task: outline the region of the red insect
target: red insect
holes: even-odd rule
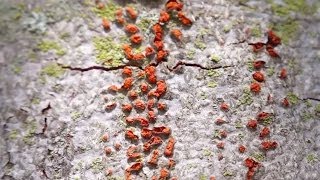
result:
[[[270,113],[264,112],[260,112],[257,117],[258,122],[259,121],[263,121],[270,117]]]
[[[229,105],[227,103],[223,102],[222,104],[221,102],[220,109],[223,111],[228,111],[229,109]]]
[[[276,148],[278,144],[276,143],[278,142],[272,141],[263,141],[261,144],[262,149],[265,150],[271,150]]]
[[[281,44],[281,40],[280,37],[279,37],[271,30],[269,30],[268,33],[268,39],[267,44],[269,44],[275,47],[276,46],[280,44]]]
[[[255,69],[259,70],[260,68],[261,70],[262,66],[263,68],[266,62],[261,60],[257,60],[255,61],[254,61],[253,65]]]
[[[246,147],[244,145],[240,145],[238,150],[239,150],[240,153],[244,153],[246,151]]]
[[[269,45],[267,45],[266,49],[269,55],[274,58],[280,58],[280,56],[275,50],[273,46]]]
[[[135,20],[137,18],[138,14],[132,7],[127,7],[126,10],[128,16],[133,20]]]
[[[256,42],[258,43],[249,43],[249,46],[250,44],[253,48],[253,51],[256,52],[257,52],[261,51],[266,44],[261,42]]]
[[[173,155],[173,151],[175,142],[174,138],[170,137],[169,139],[165,150],[164,153],[165,156],[169,157]]]
[[[280,72],[279,78],[282,79],[286,79],[287,77],[287,70],[284,68],[282,68]]]
[[[264,138],[270,134],[270,129],[268,127],[264,127],[260,132],[259,138],[260,136],[260,138]]]
[[[161,11],[160,13],[159,22],[163,23],[167,23],[170,19],[170,15],[165,11]]]
[[[142,40],[143,42],[142,36],[138,34],[135,34],[130,37],[130,41],[135,44],[141,44]]]
[[[263,74],[259,71],[256,72],[252,75],[253,79],[254,79],[259,82],[263,82],[265,79]]]
[[[152,137],[152,130],[147,128],[142,128],[141,132],[141,136],[146,139],[148,139]]]
[[[257,124],[258,124],[257,120],[252,120],[252,119],[248,121],[247,126],[248,128],[255,129],[257,128]]]
[[[289,107],[290,105],[288,98],[284,98],[282,101],[282,106],[285,107]]]
[[[247,178],[247,180],[253,180],[253,178],[255,171],[256,168],[259,167],[260,164],[251,158],[247,158],[246,160],[245,158],[245,166],[248,167]]]
[[[169,11],[175,10],[177,11],[181,11],[183,7],[183,3],[178,0],[168,0],[166,4],[166,9]]]
[[[154,49],[151,47],[146,47],[145,52],[145,56],[148,57],[149,57],[155,53]]]
[[[259,93],[261,91],[261,87],[259,83],[255,82],[253,82],[250,86],[250,90],[255,93]]]
[[[183,12],[179,11],[178,14],[178,18],[183,25],[190,26],[192,25],[192,21],[188,18],[187,18]]]
[[[220,118],[218,118],[217,120],[216,118],[215,124],[220,125],[225,123],[226,121]]]
[[[221,149],[225,149],[224,148],[225,143],[223,142],[219,142],[218,144],[217,142],[217,146],[216,144],[217,148]]]

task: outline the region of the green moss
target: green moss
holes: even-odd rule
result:
[[[262,32],[260,27],[258,26],[253,26],[255,27],[251,28],[251,32],[252,36],[257,37],[261,37],[262,36]]]
[[[273,24],[271,25],[271,29],[273,29],[281,38],[283,43],[285,44],[289,44],[291,40],[293,40],[297,35],[299,28],[299,23],[296,21],[290,19],[286,19],[288,20],[279,23]]]
[[[17,65],[14,65],[12,68],[12,69],[15,74],[19,74],[23,71],[22,70],[21,66]]]
[[[212,154],[212,152],[208,149],[203,149],[203,155],[206,156],[211,156]]]
[[[55,50],[56,54],[60,56],[62,56],[66,54],[65,50],[56,42],[52,41],[43,41],[39,43],[37,47],[39,47],[37,48],[44,52],[47,52],[51,50]]]
[[[312,119],[313,119],[313,114],[307,111],[303,111],[301,115],[301,117],[303,121],[308,121]]]
[[[17,139],[17,138],[19,134],[18,130],[11,130],[9,134],[9,138],[10,140],[14,140]]]
[[[66,51],[62,49],[58,49],[60,50],[56,50],[56,54],[60,56],[62,56],[66,54]]]
[[[70,33],[66,32],[62,33],[61,33],[59,37],[62,39],[66,39],[70,37],[71,37]]]
[[[308,163],[311,163],[312,164],[318,161],[318,159],[316,155],[314,154],[308,154],[306,158]]]
[[[38,98],[32,98],[31,100],[31,104],[37,104],[35,105],[40,104],[40,99]]]
[[[210,60],[216,63],[218,63],[220,61],[220,57],[218,55],[214,54],[213,53],[210,57]]]
[[[146,17],[142,18],[137,22],[137,26],[144,32],[148,32],[149,30],[157,21],[158,20],[156,16],[151,16],[153,17]]]
[[[200,174],[199,179],[200,180],[207,180],[208,179],[206,175],[202,174]]]
[[[82,115],[82,113],[80,112],[74,111],[76,112],[72,112],[71,115],[71,119],[74,120],[75,120],[81,117]]]
[[[233,26],[232,24],[228,24],[224,26],[223,29],[224,32],[227,33],[230,31]]]
[[[189,59],[193,59],[196,53],[197,52],[193,49],[189,50],[188,50],[186,58],[187,57]]]
[[[255,160],[256,160],[260,162],[264,160],[265,158],[264,154],[260,152],[256,152],[251,155]]]
[[[229,176],[234,176],[233,172],[229,170],[225,170],[227,171],[224,171],[223,176],[226,176],[224,177]]]
[[[50,63],[52,64],[49,64],[42,69],[41,74],[41,75],[45,75],[58,78],[59,77],[64,74],[65,70],[61,67],[55,63]]]
[[[97,63],[112,66],[118,66],[122,64],[122,60],[125,58],[121,45],[113,41],[113,38],[109,37],[96,37],[93,39],[94,47],[95,45]]]
[[[125,180],[125,177],[115,176],[109,177],[108,175],[107,180]]]
[[[108,1],[110,2],[106,3],[104,8],[102,9],[98,9],[97,7],[93,8],[93,12],[94,12],[100,17],[106,18],[111,21],[113,21],[115,18],[115,14],[116,10],[117,10],[121,7],[117,5],[112,1]]]
[[[242,122],[243,121],[239,120],[235,122],[235,127],[238,128],[243,128]]]
[[[312,104],[310,100],[306,100],[305,103],[306,107],[308,108],[312,107]]]
[[[92,161],[90,166],[95,174],[100,172],[105,168],[102,158],[97,158]]]
[[[270,125],[273,121],[273,116],[268,116],[268,117],[263,119],[263,124],[266,125]]]
[[[293,105],[297,105],[299,101],[299,99],[297,95],[292,92],[291,92],[287,94],[287,96],[289,103]]]
[[[251,93],[249,88],[245,88],[243,91],[243,93],[239,100],[237,105],[239,106],[242,105],[248,105],[252,104],[253,100],[252,93]]]
[[[212,70],[208,70],[207,75],[210,77],[219,77],[220,75],[220,73],[216,70],[210,69]]]
[[[271,9],[274,14],[282,17],[286,17],[290,15],[292,13],[300,13],[306,15],[310,15],[314,14],[317,10],[317,4],[315,4],[309,5],[306,0],[293,0],[295,1],[289,0],[283,0],[284,4],[278,4],[271,0],[267,1],[271,4]]]
[[[243,133],[239,133],[238,136],[241,141],[245,136]]]
[[[37,54],[35,53],[36,52],[30,51],[28,55],[28,58],[30,58],[30,61],[35,62],[37,58]]]
[[[217,87],[218,84],[215,82],[210,82],[206,85],[208,85],[208,87],[213,88]]]
[[[27,133],[23,136],[23,139],[22,139],[24,143],[28,145],[32,145],[34,142],[33,138],[36,132],[36,130],[37,126],[35,121],[33,120],[29,122],[28,121],[26,125],[26,129]]]
[[[275,68],[273,67],[271,67],[266,70],[267,74],[267,76],[272,76],[275,72]]]
[[[254,67],[253,63],[255,63],[251,60],[250,59],[247,63],[247,67],[248,71],[253,72],[254,71]]]
[[[202,50],[206,49],[206,45],[203,41],[198,38],[197,37],[194,43],[195,47],[201,50]]]
[[[209,33],[209,29],[204,28],[200,28],[199,33],[200,36],[203,36],[208,34]]]

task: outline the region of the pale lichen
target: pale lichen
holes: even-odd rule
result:
[[[252,104],[253,100],[252,93],[251,93],[249,88],[245,88],[243,91],[243,93],[240,98],[237,104],[238,106],[243,105],[248,105]]]
[[[93,171],[93,173],[96,173],[94,174],[101,172],[105,167],[104,163],[103,162],[102,158],[98,158],[100,157],[97,158],[92,161],[90,166]]]
[[[94,7],[93,9],[93,13],[94,11],[99,17],[106,18],[111,21],[113,21],[115,19],[115,15],[116,11],[121,7],[119,6],[112,1],[108,1],[110,2],[106,3],[104,8],[100,9],[98,7]]]
[[[283,17],[287,17],[293,13],[300,13],[306,15],[311,15],[317,12],[318,5],[316,4],[308,4],[306,0],[293,0],[295,1],[289,0],[282,0],[283,4],[274,3],[276,2],[273,0],[268,0],[268,3],[270,3],[272,12],[276,15]]]
[[[109,37],[95,37],[93,40],[96,52],[96,62],[100,64],[103,64],[111,66],[118,66],[122,64],[122,60],[125,58],[122,49],[121,45],[115,42],[114,42],[113,38]]]
[[[216,82],[212,81],[213,82],[208,82],[207,86],[211,88],[213,88],[217,87],[218,84]]]
[[[274,30],[281,38],[283,43],[286,44],[290,43],[290,41],[294,39],[297,35],[299,28],[299,24],[297,21],[290,19],[285,20],[285,21],[270,25],[270,28]]]
[[[251,156],[256,160],[260,162],[264,160],[265,159],[265,155],[263,153],[259,152],[254,152]]]
[[[193,59],[196,53],[197,52],[193,49],[189,49],[191,50],[188,50],[186,54],[187,54],[186,57],[191,60],[192,59]]]
[[[288,100],[290,104],[295,105],[297,105],[299,101],[299,99],[297,95],[292,92],[289,92],[287,95]]]
[[[57,42],[46,40],[47,41],[43,41],[38,44],[37,48],[43,52],[47,52],[51,50],[55,50],[56,54],[60,56],[62,56],[66,54],[66,52]]]
[[[51,63],[47,65],[42,69],[41,74],[42,76],[45,75],[57,78],[64,74],[65,70],[62,67],[55,63]]]
[[[262,31],[260,27],[260,26],[257,25],[251,28],[251,35],[255,37],[261,37],[262,35]]]
[[[210,60],[216,63],[218,63],[220,61],[220,57],[218,55],[214,54],[213,53],[210,57]]]
[[[220,75],[220,73],[216,70],[210,69],[212,70],[208,70],[207,75],[210,77],[219,77]]]
[[[314,154],[308,154],[306,158],[307,162],[312,164],[318,161],[318,157]]]
[[[275,72],[275,68],[274,67],[270,67],[265,71],[267,72],[267,76],[272,76]]]
[[[201,50],[207,49],[206,48],[207,46],[206,45],[200,38],[196,38],[195,42],[194,43],[195,47]]]

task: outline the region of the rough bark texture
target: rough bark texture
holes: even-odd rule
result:
[[[167,111],[157,113],[156,125],[170,126],[175,142],[173,158],[176,163],[169,176],[184,180],[207,179],[212,176],[219,180],[228,179],[246,179],[248,169],[245,165],[245,159],[251,157],[261,165],[256,171],[254,179],[270,180],[275,179],[297,179],[314,180],[320,178],[320,120],[320,3],[316,0],[304,1],[272,0],[268,1],[242,0],[185,0],[183,10],[193,22],[192,26],[187,28],[182,26],[177,19],[170,21],[165,30],[164,45],[170,52],[166,62],[158,63],[151,61],[152,66],[156,66],[158,79],[164,79],[168,87],[167,92],[159,101],[167,103]],[[130,102],[125,93],[111,93],[106,90],[111,85],[121,86],[124,79],[121,74],[123,67],[128,66],[136,73],[145,67],[151,60],[147,60],[142,64],[128,63],[124,56],[120,45],[130,41],[122,27],[111,21],[110,31],[103,30],[101,18],[97,12],[94,1],[86,0],[49,0],[45,1],[19,0],[1,0],[0,5],[0,152],[0,179],[124,179],[125,169],[132,163],[127,161],[126,150],[132,143],[125,138],[126,125],[121,105]],[[166,1],[136,1],[122,1],[107,5],[107,15],[112,21],[113,5],[121,7],[132,6],[138,11],[138,19],[134,22],[141,30],[144,40],[140,47],[145,47],[153,41],[152,25],[158,20],[160,10],[164,8]],[[255,54],[248,43],[266,42],[268,29],[272,29],[282,40],[282,44],[275,48],[281,58],[271,58],[264,50]],[[158,176],[161,168],[166,166],[168,160],[163,154],[166,142],[159,146],[160,154],[157,167],[144,166],[141,171],[132,175],[138,179],[150,179],[154,175]],[[252,64],[255,59],[267,62],[261,70],[265,77],[265,81],[261,83],[261,92],[257,94],[250,92],[250,84],[254,81],[252,75],[255,71]],[[273,150],[265,151],[261,149],[260,131],[266,126],[270,129],[270,135],[263,140],[277,141],[278,146]],[[272,115],[263,122],[259,122],[256,131],[246,127],[248,120],[257,118],[258,113],[265,111]],[[179,28],[183,34],[181,42],[176,41],[169,35],[170,29]],[[104,104],[114,102],[118,105],[112,111],[105,111]],[[146,165],[152,154],[144,153],[141,159]],[[282,67],[287,70],[287,78],[283,79],[279,78]],[[220,110],[220,106],[223,101],[229,105],[229,111]],[[104,152],[104,147],[111,147],[113,152],[107,157]],[[101,141],[101,137],[106,133],[110,136],[107,142]],[[121,150],[115,151],[113,147],[115,143],[121,143]],[[133,110],[129,116],[146,115]],[[247,148],[243,154],[238,149],[241,144]],[[220,125],[215,123],[219,117],[226,122]],[[290,105],[284,108],[283,101],[286,97]],[[224,142],[224,149],[217,148],[218,142]],[[220,130],[227,131],[227,137],[221,137]],[[106,169],[112,169],[112,175],[106,175]],[[142,80],[135,80],[135,86],[139,86]],[[133,128],[140,137],[140,128]],[[100,38],[111,37],[103,42]],[[135,47],[137,52],[144,48]],[[137,146],[142,149],[140,141]]]

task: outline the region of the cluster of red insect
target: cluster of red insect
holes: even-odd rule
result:
[[[134,70],[127,66],[123,68],[122,74],[125,80],[120,88],[115,85],[111,85],[108,89],[111,93],[122,93],[127,94],[129,101],[121,105],[122,110],[126,116],[125,120],[128,127],[140,127],[140,135],[130,128],[125,131],[125,138],[130,141],[136,143],[140,140],[144,142],[142,148],[133,145],[128,148],[126,154],[128,159],[136,161],[125,170],[125,176],[128,180],[132,179],[132,173],[138,173],[145,165],[152,166],[157,166],[159,157],[161,156],[161,151],[158,147],[166,141],[167,141],[162,155],[168,158],[168,163],[160,169],[159,175],[151,177],[154,180],[158,179],[162,180],[170,178],[170,171],[175,165],[175,161],[171,158],[173,155],[175,140],[172,136],[170,127],[164,126],[155,126],[157,119],[157,112],[167,110],[167,105],[159,100],[167,92],[167,86],[165,80],[158,80],[156,73],[156,66],[149,64],[144,69],[139,71],[134,75]],[[141,44],[143,40],[138,27],[132,23],[127,23],[122,9],[117,10],[115,15],[117,24],[124,26],[125,32],[130,35],[131,44],[124,44],[122,48],[126,57],[129,61],[142,62],[143,59],[152,57],[156,53],[156,62],[160,63],[165,60],[169,52],[164,49],[164,44],[163,40],[164,34],[164,27],[170,20],[171,16],[176,16],[183,25],[188,26],[192,25],[192,21],[186,17],[182,11],[183,7],[183,3],[178,0],[170,0],[166,3],[165,10],[160,11],[160,16],[158,21],[152,28],[154,35],[154,40],[152,46],[148,46],[143,53],[133,53],[132,44]],[[133,9],[128,6],[125,10],[130,22],[135,22],[139,14]],[[182,37],[182,32],[178,29],[173,29],[170,34],[176,41],[181,41]],[[109,111],[113,110],[118,104],[114,102],[106,104],[105,109]],[[103,19],[102,24],[106,30],[110,30],[110,23],[107,19]],[[150,156],[147,162],[142,162],[141,158],[143,153],[150,153]],[[112,149],[108,147],[104,149],[107,155],[111,154]],[[129,115],[134,109],[139,116],[132,117]],[[98,3],[98,8],[105,8],[103,3]],[[119,143],[116,149],[120,149],[121,145]],[[146,116],[141,115],[146,111]],[[176,179],[174,176],[170,179]]]
[[[273,58],[280,58],[279,54],[273,49],[281,43],[281,39],[273,31],[269,30],[267,34],[268,34],[268,41],[265,43],[260,42],[254,43],[249,43],[249,45],[252,45],[254,52],[258,52],[262,50],[265,45],[268,54]],[[261,90],[261,85],[265,80],[264,74],[260,71],[264,66],[266,62],[261,60],[256,60],[253,64],[255,71],[252,75],[252,77],[255,81],[250,86],[250,90],[254,93],[258,94]],[[266,152],[266,151],[275,149],[278,145],[277,141],[270,140],[266,140],[270,135],[270,130],[268,126],[263,126],[259,133],[259,137],[261,140],[260,149]],[[247,122],[247,128],[253,131],[257,130],[259,123],[264,124],[269,121],[272,115],[273,114],[265,112],[261,111],[263,112],[258,113],[256,120],[252,119]],[[256,169],[261,165],[257,162],[250,158],[245,159],[245,164],[248,168],[247,177],[248,180],[252,180]],[[282,68],[280,72],[280,79],[286,79],[287,75],[286,69]],[[285,107],[289,106],[289,102],[286,97],[282,103]],[[245,148],[244,146],[240,146],[239,149],[240,152],[244,152]],[[267,99],[270,104],[272,100],[270,93]]]
[[[271,30],[269,30],[268,33],[268,39],[266,43],[260,42],[253,43],[249,43],[249,45],[252,45],[253,49],[254,52],[258,52],[262,50],[265,46],[267,52],[271,57],[276,58],[280,58],[279,54],[278,54],[274,48],[280,44],[281,44],[281,39]]]
[[[147,65],[144,70],[140,70],[134,77],[134,71],[129,67],[123,68],[122,74],[125,79],[122,86],[118,87],[112,84],[108,89],[112,92],[119,92],[127,94],[128,98],[132,102],[123,103],[121,107],[126,116],[125,120],[128,127],[136,127],[140,127],[140,136],[131,129],[129,128],[125,131],[125,138],[133,142],[137,142],[140,140],[144,140],[143,149],[140,150],[137,146],[130,146],[127,151],[127,156],[129,160],[134,160],[138,161],[129,166],[125,171],[126,179],[132,179],[132,173],[140,171],[145,164],[139,160],[142,156],[142,152],[148,153],[153,149],[150,158],[146,163],[150,166],[156,166],[161,153],[158,148],[167,138],[167,143],[163,152],[164,156],[169,157],[167,166],[161,168],[159,179],[164,179],[170,176],[169,169],[173,168],[175,161],[171,158],[173,155],[175,141],[171,134],[171,129],[166,126],[154,126],[150,128],[151,124],[153,124],[157,121],[156,115],[157,113],[155,109],[156,107],[158,111],[165,111],[167,108],[166,104],[160,101],[160,98],[167,92],[167,86],[164,80],[158,80],[156,74],[156,70],[155,66]],[[141,114],[146,111],[146,117],[142,116],[130,117],[130,112],[134,109],[137,113]],[[110,111],[117,105],[113,105],[111,109],[109,104],[105,108]],[[105,150],[107,155],[111,153],[110,148]],[[135,86],[139,81],[139,85]],[[147,99],[146,103],[143,99]]]
[[[253,49],[254,52],[258,52],[262,50],[265,45],[266,49],[269,55],[274,58],[278,58],[280,57],[278,53],[273,49],[280,44],[281,44],[281,39],[271,30],[267,31],[268,37],[268,41],[265,43],[260,42],[254,43],[249,43],[249,45],[252,45]],[[260,70],[264,68],[266,62],[262,60],[256,60],[253,62],[253,66],[256,71],[252,74],[252,76],[255,81],[256,82],[252,82],[250,86],[250,90],[254,93],[258,94],[261,90],[261,82],[262,84],[265,80],[265,76]],[[279,78],[285,80],[287,77],[287,71],[285,68],[281,68],[279,75]],[[284,107],[288,107],[290,105],[288,99],[284,98],[281,103]],[[271,95],[270,94],[267,101],[271,101]]]
[[[116,19],[116,23],[124,27],[126,33],[130,35],[130,40],[131,44],[124,44],[122,48],[126,57],[129,61],[140,62],[147,57],[147,58],[151,58],[156,52],[156,59],[157,63],[164,61],[168,55],[170,51],[164,49],[164,44],[163,40],[164,32],[163,28],[170,20],[170,16],[174,16],[178,18],[178,19],[183,25],[188,26],[192,25],[192,21],[188,18],[185,15],[182,11],[183,7],[183,3],[178,0],[169,0],[166,4],[166,8],[160,12],[160,16],[158,21],[152,28],[154,35],[154,40],[152,46],[147,46],[144,52],[133,54],[132,44],[133,45],[138,45],[142,43],[143,39],[142,35],[139,34],[140,31],[138,27],[132,23],[127,23],[126,19],[124,18],[122,9],[118,9],[115,14]],[[137,19],[138,13],[134,9],[130,7],[126,7],[125,9],[127,17],[133,22]],[[182,32],[178,29],[172,29],[171,32],[172,37],[178,41],[181,41],[182,37]],[[110,30],[110,22],[106,18],[102,18],[102,25],[106,30]],[[104,4],[99,3],[97,8],[105,8]]]

